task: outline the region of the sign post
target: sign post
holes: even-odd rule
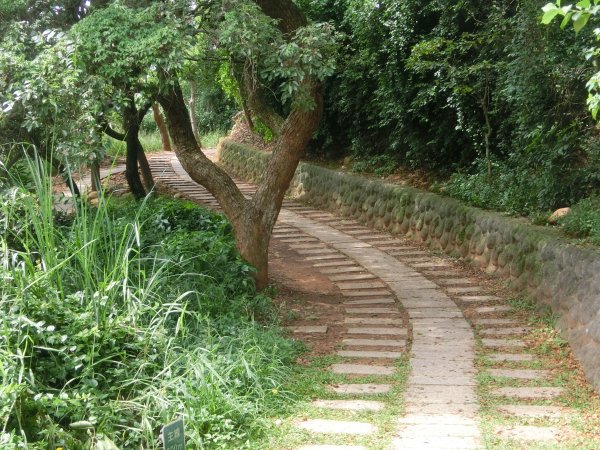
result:
[[[162,431],[164,450],[185,450],[185,446],[184,423],[183,419],[179,419],[167,425],[165,425]]]

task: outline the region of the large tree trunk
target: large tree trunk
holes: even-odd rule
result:
[[[158,103],[153,103],[152,107],[153,115],[156,124],[159,131],[161,137],[162,145],[164,151],[172,151],[171,146],[169,135],[162,116]]]
[[[147,192],[149,193],[153,191],[155,184],[151,170],[141,142],[137,138],[137,157],[139,165],[140,170],[142,175],[143,183]]]
[[[262,290],[268,286],[268,247],[272,231],[280,210],[285,193],[290,183],[296,168],[308,142],[318,125],[322,112],[323,104],[320,86],[314,80],[307,78],[305,84],[314,99],[315,107],[309,111],[294,109],[285,120],[280,118],[273,121],[273,110],[264,105],[255,112],[268,111],[269,122],[276,122],[274,126],[279,132],[268,167],[258,186],[257,191],[251,200],[246,200],[231,178],[218,166],[210,161],[201,151],[199,143],[195,139],[190,119],[180,87],[177,83],[172,84],[168,91],[160,94],[159,101],[164,110],[174,149],[182,165],[194,181],[206,187],[216,198],[233,225],[238,251],[257,271],[255,275],[257,289]],[[261,0],[257,2],[266,14],[273,18],[278,19],[280,28],[285,34],[289,34],[306,23],[303,15],[291,0]],[[253,103],[261,101],[260,96],[251,95]],[[249,94],[259,91],[251,87],[244,90]]]
[[[196,114],[196,105],[197,93],[196,84],[195,80],[189,80],[190,87],[189,112],[191,125],[194,136],[197,142],[199,147],[201,147],[201,143]]]
[[[141,180],[138,168],[138,135],[139,131],[138,114],[132,100],[130,105],[125,108],[123,113],[124,121],[124,130],[126,130],[125,140],[126,144],[126,169],[125,174],[130,189],[133,195],[136,199],[140,199],[146,197],[146,191]]]

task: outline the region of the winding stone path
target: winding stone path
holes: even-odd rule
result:
[[[557,439],[559,428],[525,425],[530,418],[554,419],[570,413],[567,408],[551,405],[526,405],[523,401],[541,399],[549,401],[563,395],[563,389],[544,384],[550,373],[520,365],[535,363],[534,356],[524,352],[527,344],[520,338],[530,330],[518,321],[505,317],[511,308],[441,259],[384,233],[376,232],[355,222],[285,200],[272,238],[286,245],[330,280],[347,300],[338,309],[345,316],[338,354],[344,361],[329,366],[330,372],[351,378],[352,382],[327,386],[330,392],[344,396],[343,400],[316,399],[313,405],[317,410],[339,410],[374,414],[386,407],[384,403],[361,398],[388,393],[393,388],[396,360],[408,354],[410,366],[404,397],[404,415],[397,418],[396,430],[387,449],[476,449],[484,446],[479,426],[480,408],[477,392],[475,357],[479,347],[492,365],[486,372],[491,377],[529,383],[533,380],[537,385],[510,386],[493,389],[491,395],[504,399],[497,411],[516,419],[526,420],[522,425],[497,426],[494,430],[496,436],[509,442],[532,441],[539,432],[539,441]],[[367,449],[362,445],[338,445],[335,435],[368,436],[379,432],[377,426],[367,421],[348,420],[332,420],[316,417],[296,422],[296,426],[310,434],[332,436],[327,445],[306,445],[298,449]],[[193,183],[172,154],[164,153],[149,159],[156,178],[186,196],[218,210],[218,204],[203,188]],[[317,322],[313,325],[292,327],[291,331],[300,336],[327,334],[329,324]],[[245,195],[252,195],[254,186],[240,181],[239,187]]]

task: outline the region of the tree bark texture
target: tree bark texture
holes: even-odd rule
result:
[[[163,108],[175,152],[183,167],[193,180],[207,188],[216,198],[233,225],[238,250],[244,259],[257,269],[255,276],[257,289],[262,290],[268,286],[268,247],[273,227],[277,219],[284,196],[307,144],[317,127],[322,114],[323,104],[321,86],[314,80],[307,78],[305,83],[314,100],[315,107],[309,111],[295,109],[284,119],[280,117],[275,118],[275,131],[279,131],[271,159],[252,199],[246,200],[229,175],[205,156],[195,138],[189,114],[179,85],[175,83],[158,97]],[[279,21],[279,27],[284,34],[289,35],[306,23],[304,16],[291,0],[256,0],[264,13]],[[259,117],[261,113],[268,110],[266,122],[275,117],[269,105],[265,103],[261,95],[251,96],[254,86],[245,86],[245,93],[257,106],[249,105]]]
[[[160,111],[159,103],[153,103],[152,107],[153,115],[156,124],[159,131],[161,137],[162,145],[164,151],[172,151],[171,146],[169,135],[164,120]]]
[[[197,92],[197,88],[195,80],[189,80],[190,87],[189,110],[190,120],[192,128],[193,133],[199,147],[201,147],[201,141],[198,126],[196,114],[196,106]]]

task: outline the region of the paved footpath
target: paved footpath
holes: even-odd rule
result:
[[[300,420],[295,424],[320,444],[297,447],[303,450],[359,450],[369,448],[362,445],[339,445],[338,438],[369,435],[378,432],[377,426],[367,420],[351,421],[357,411],[379,411],[386,406],[376,398],[392,389],[389,379],[396,369],[394,362],[408,352],[410,369],[404,396],[404,415],[398,418],[395,431],[389,442],[389,449],[473,449],[486,447],[480,429],[480,407],[477,392],[475,359],[479,347],[489,362],[488,375],[507,382],[489,394],[497,399],[495,410],[507,418],[507,425],[495,425],[493,435],[512,449],[543,441],[555,442],[570,430],[563,425],[571,412],[556,402],[563,393],[563,389],[550,383],[548,371],[535,368],[535,357],[527,351],[525,342],[519,338],[529,330],[523,324],[506,316],[509,309],[500,298],[489,295],[474,280],[466,278],[449,263],[403,240],[365,227],[356,222],[285,200],[272,238],[288,246],[334,283],[346,299],[339,307],[344,316],[345,331],[341,337],[337,354],[341,362],[328,367],[333,373],[347,375],[350,383],[331,385],[330,390],[340,395],[340,399],[315,400],[314,406],[327,410],[348,410],[350,420],[334,420],[318,417]],[[172,153],[160,153],[149,160],[156,179],[182,195],[216,209],[218,204],[211,194],[190,179]],[[328,323],[317,323],[313,325],[296,327],[293,331],[299,338],[327,333]],[[252,195],[254,186],[239,181],[239,188],[247,195]]]

